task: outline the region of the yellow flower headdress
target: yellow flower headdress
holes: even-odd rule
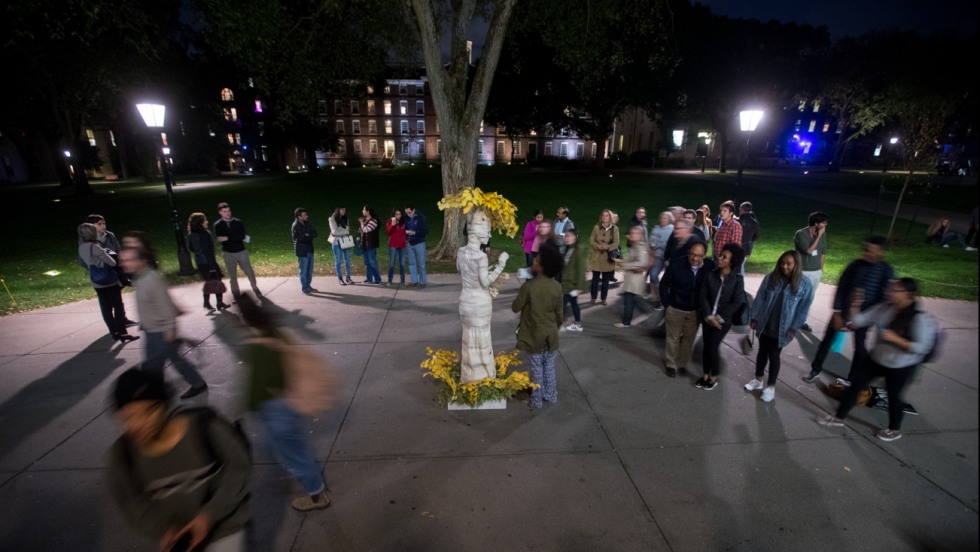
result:
[[[514,237],[519,229],[516,218],[517,207],[497,192],[483,192],[480,188],[468,187],[455,194],[451,194],[444,197],[436,204],[441,211],[447,208],[461,208],[465,215],[475,208],[481,208],[490,220],[491,228],[510,237]]]

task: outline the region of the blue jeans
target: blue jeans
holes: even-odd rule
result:
[[[381,279],[377,257],[377,248],[372,248],[370,249],[364,249],[363,254],[367,275],[366,280],[369,282],[373,281],[380,284],[381,283]]]
[[[577,301],[577,296],[574,297],[568,294],[563,294],[563,308],[565,304],[570,304],[575,323],[581,323],[581,311]]]
[[[310,290],[312,282],[314,261],[314,255],[312,251],[306,255],[298,258],[299,266],[299,277],[302,291],[306,292]]]
[[[314,495],[323,491],[325,487],[322,471],[306,438],[305,420],[285,403],[283,399],[273,399],[262,403],[258,415],[263,426],[270,446],[280,463],[300,484],[306,493]]]
[[[340,247],[339,243],[335,242],[332,246],[332,250],[335,258],[335,271],[339,279],[343,282],[344,278],[341,271],[343,267],[342,263],[346,263],[346,278],[350,279],[351,272],[350,249],[344,249]]]
[[[145,332],[146,342],[145,360],[140,369],[162,379],[166,360],[170,360],[175,368],[187,383],[194,387],[205,386],[205,382],[192,364],[179,354],[177,341],[167,342],[164,338],[164,332]]]
[[[395,260],[397,255],[397,265],[399,272],[401,283],[405,283],[404,258],[405,248],[399,248],[389,247],[389,261],[388,282],[391,283],[393,279],[394,272],[396,264]]]
[[[416,244],[411,244],[407,245],[410,276],[412,283],[421,284],[426,284],[426,247],[424,242]]]

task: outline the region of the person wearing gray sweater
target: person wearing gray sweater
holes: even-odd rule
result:
[[[97,294],[102,316],[112,338],[125,344],[140,338],[127,334],[127,320],[122,299],[122,289],[115,269],[117,262],[112,251],[103,247],[98,241],[99,233],[96,225],[89,223],[82,223],[77,230],[79,239],[78,252],[80,262],[88,269],[90,281]]]

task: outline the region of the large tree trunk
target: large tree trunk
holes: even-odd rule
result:
[[[484,113],[493,76],[500,56],[507,24],[516,0],[495,0],[479,64],[467,95],[467,85],[470,67],[466,44],[470,27],[476,8],[476,0],[456,0],[452,2],[450,58],[449,63],[444,65],[441,54],[441,33],[431,0],[405,0],[406,10],[421,41],[433,102],[439,122],[442,145],[442,188],[444,195],[455,193],[467,186],[475,186],[476,152],[480,126]],[[460,209],[447,209],[444,213],[444,230],[439,243],[431,251],[431,256],[436,260],[453,259],[464,242],[463,230],[464,222]]]

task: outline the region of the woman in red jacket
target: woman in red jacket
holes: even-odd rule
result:
[[[392,212],[391,216],[386,222],[386,231],[388,238],[390,267],[389,265],[387,286],[390,287],[392,283],[397,257],[397,265],[399,272],[401,285],[405,283],[404,255],[406,246],[405,221],[401,209],[395,208]]]

